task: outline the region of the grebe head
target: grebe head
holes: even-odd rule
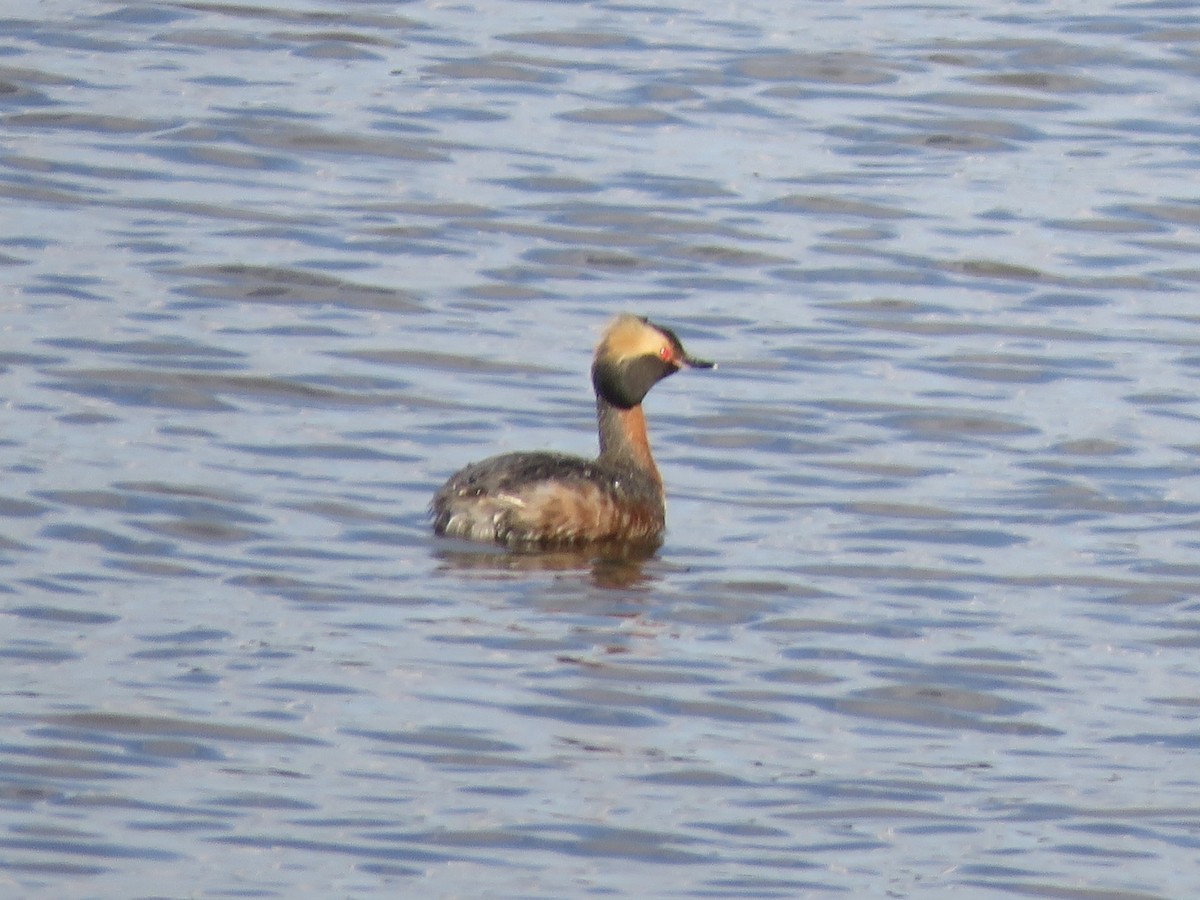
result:
[[[639,405],[654,384],[684,367],[713,368],[716,364],[689,356],[673,331],[653,323],[645,318],[622,313],[609,325],[597,346],[592,369],[592,379],[596,394],[618,408],[627,409]]]

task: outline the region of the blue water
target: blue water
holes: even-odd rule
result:
[[[1197,129],[1199,14],[1188,4],[747,4],[723,13],[706,4],[38,3],[8,3],[0,28],[0,425],[0,894],[24,897],[964,897],[1181,898],[1199,895],[1200,499]],[[423,511],[434,489],[461,464],[513,448],[595,452],[588,363],[598,330],[622,309],[655,317],[719,369],[672,377],[649,396],[651,439],[668,488],[669,536],[644,563],[572,554],[518,555],[432,537]]]

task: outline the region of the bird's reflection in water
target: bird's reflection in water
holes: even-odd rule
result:
[[[490,546],[483,548],[463,542],[459,548],[435,551],[435,555],[443,564],[443,569],[464,572],[476,572],[494,576],[538,572],[587,573],[594,585],[604,588],[629,589],[647,585],[657,580],[656,576],[645,571],[645,564],[655,557],[656,547],[621,545],[605,545],[556,550],[522,551]]]

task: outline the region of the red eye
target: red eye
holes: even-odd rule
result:
[[[671,362],[673,359],[673,354],[671,348],[667,346],[660,347],[658,354],[659,358],[665,362]]]

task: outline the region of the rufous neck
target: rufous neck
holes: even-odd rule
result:
[[[661,478],[654,461],[649,444],[644,413],[640,404],[627,409],[617,407],[602,397],[597,397],[597,414],[601,460],[631,466],[646,473],[657,483],[661,484]]]

